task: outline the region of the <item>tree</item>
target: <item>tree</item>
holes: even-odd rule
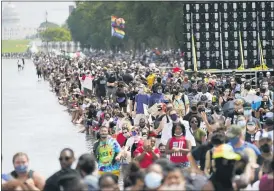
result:
[[[71,41],[71,35],[69,31],[70,30],[68,30],[64,28],[58,27],[60,28],[49,28],[44,31],[40,33],[40,36],[43,41]]]
[[[78,41],[85,46],[91,46],[96,49],[130,49],[134,52],[144,45],[149,48],[178,48],[182,46],[183,42],[182,28],[183,16],[183,2],[145,2],[139,1],[117,2],[102,2],[85,2],[77,3],[76,9],[73,12],[69,17],[67,21],[68,27],[74,41]],[[115,37],[111,37],[111,32],[110,19],[111,15],[119,16],[125,19],[126,23],[124,30],[126,34],[124,39],[119,39]]]

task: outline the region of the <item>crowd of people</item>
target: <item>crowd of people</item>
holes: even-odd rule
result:
[[[13,159],[14,171],[7,174],[2,174],[2,190],[43,190],[47,191],[72,190],[148,190],[152,191],[169,190],[258,190],[262,191],[273,190],[274,163],[273,158],[273,131],[274,79],[268,71],[259,73],[258,81],[254,83],[236,72],[227,76],[220,76],[208,73],[197,73],[187,74],[176,61],[171,69],[161,68],[154,63],[147,64],[130,60],[124,61],[120,59],[106,58],[101,54],[82,59],[78,58],[70,60],[60,57],[49,57],[40,53],[32,60],[36,66],[38,77],[48,81],[60,104],[67,106],[73,124],[82,124],[81,132],[93,135],[95,139],[92,152],[79,157],[76,169],[72,169],[72,165],[76,160],[73,149],[66,148],[61,151],[59,159],[61,169],[46,180],[38,172],[30,170],[28,157],[26,153],[16,153]],[[86,80],[92,81],[92,89],[84,86]],[[119,181],[122,177],[123,189],[119,185]]]
[[[24,57],[26,59],[30,59],[32,54],[30,52],[27,52],[23,53],[2,53],[1,56],[3,59],[15,59]]]

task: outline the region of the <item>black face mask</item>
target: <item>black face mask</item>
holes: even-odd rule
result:
[[[201,113],[201,112],[205,112],[205,108],[198,108],[198,112]]]
[[[192,89],[192,93],[197,94],[197,89]]]
[[[193,111],[197,111],[197,107],[196,106],[192,106],[191,109]]]
[[[145,124],[141,124],[139,125],[141,129],[142,128],[143,128],[147,125]]]
[[[251,89],[251,85],[246,85],[245,88],[246,89],[249,91]]]
[[[271,149],[269,144],[265,144],[261,146],[260,149],[263,153],[269,153]]]

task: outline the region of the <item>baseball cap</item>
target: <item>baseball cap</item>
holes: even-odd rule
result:
[[[231,146],[227,144],[223,144],[218,146],[213,149],[213,153],[212,158],[215,159],[220,158],[224,158],[228,160],[239,160],[241,159],[241,155],[238,154],[234,152],[232,146]]]
[[[229,139],[239,136],[242,134],[242,128],[239,126],[237,125],[233,125],[229,128],[228,129],[226,135]]]

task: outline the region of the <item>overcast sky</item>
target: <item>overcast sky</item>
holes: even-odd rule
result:
[[[60,25],[64,23],[68,17],[69,15],[69,5],[74,5],[74,2],[12,2],[15,6],[17,11],[21,18],[21,23],[23,26],[30,27],[39,27],[40,23],[45,21],[45,13],[47,10],[48,14],[48,21],[56,23]],[[8,3],[6,2],[2,2],[2,10]]]

